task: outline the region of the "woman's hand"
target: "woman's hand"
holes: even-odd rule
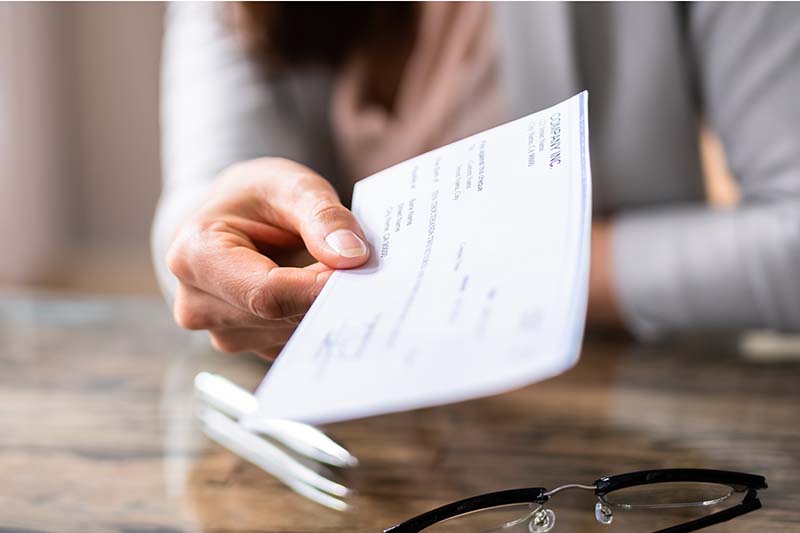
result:
[[[174,318],[181,327],[194,330],[209,330],[213,346],[223,352],[251,351],[265,357],[275,357],[324,285],[333,270],[357,267],[366,262],[369,253],[364,236],[351,212],[343,207],[330,183],[306,167],[284,159],[262,158],[233,165],[218,177],[206,201],[179,231],[168,253],[167,265],[179,281],[174,304]],[[308,253],[319,262],[297,268],[291,259]]]

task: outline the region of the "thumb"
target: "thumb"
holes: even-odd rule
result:
[[[269,198],[268,205],[271,216],[276,215],[289,229],[299,233],[312,256],[329,268],[342,269],[357,267],[365,263],[369,256],[369,249],[364,234],[352,213],[342,205],[334,188],[327,180],[307,167],[288,160],[270,159],[272,179],[267,181],[267,190],[263,191],[264,197]]]
[[[301,196],[293,211],[297,229],[310,253],[319,261],[330,268],[339,269],[353,268],[364,264],[369,256],[369,248],[364,234],[352,213],[342,205],[336,193],[327,181],[321,178],[314,187]]]

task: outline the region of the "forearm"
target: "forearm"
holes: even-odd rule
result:
[[[609,234],[610,263],[617,309],[627,327],[639,338],[650,339],[679,331],[715,329],[732,330],[764,328],[786,331],[800,331],[800,285],[797,273],[800,269],[800,207],[797,200],[788,198],[780,201],[745,204],[733,210],[716,210],[702,204],[654,208],[625,212],[616,216]]]
[[[608,220],[602,219],[593,223],[591,234],[591,258],[589,292],[587,315],[587,323],[590,327],[606,329],[622,329],[624,325],[619,311],[614,282],[611,245],[611,224]]]

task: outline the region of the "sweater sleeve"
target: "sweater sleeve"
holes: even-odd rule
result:
[[[800,3],[701,3],[691,5],[687,30],[697,74],[698,88],[707,118],[722,140],[733,175],[741,185],[742,201],[736,208],[719,211],[700,204],[620,213],[614,223],[612,246],[615,283],[626,323],[639,338],[654,338],[671,332],[695,329],[729,329],[766,328],[782,331],[800,331],[800,106],[797,101],[800,91]]]
[[[202,200],[216,175],[226,167],[236,162],[264,156],[280,156],[303,162],[326,175],[331,168],[328,130],[324,122],[329,96],[329,81],[323,72],[309,70],[280,77],[270,76],[263,66],[246,54],[225,22],[222,5],[214,3],[173,3],[167,9],[161,67],[161,111],[162,191],[151,231],[151,249],[156,272],[163,291],[169,299],[173,295],[176,282],[164,263],[166,252],[178,226]]]

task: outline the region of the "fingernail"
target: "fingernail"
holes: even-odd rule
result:
[[[339,255],[347,258],[351,258],[364,256],[367,252],[367,245],[353,232],[346,229],[340,229],[332,232],[325,238],[326,243]]]
[[[317,274],[315,286],[312,294],[314,298],[318,297],[331,275],[333,271],[325,271]]]

